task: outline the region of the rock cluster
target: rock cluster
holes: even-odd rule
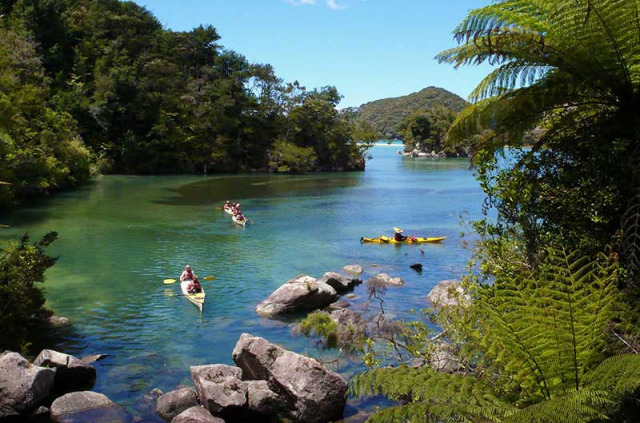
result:
[[[318,361],[281,348],[263,338],[242,334],[233,351],[233,359],[238,367],[218,364],[191,367],[190,372],[200,406],[194,400],[194,393],[189,387],[167,393],[158,398],[157,412],[170,423],[221,422],[220,418],[230,420],[255,421],[269,421],[274,419],[286,419],[290,421],[316,423],[334,421],[341,418],[346,402],[347,383],[341,376],[327,369]]]
[[[346,293],[356,285],[362,282],[361,280],[333,272],[327,272],[319,279],[306,275],[301,275],[288,281],[277,289],[256,307],[256,312],[263,317],[274,317],[279,315],[295,313],[323,308],[334,302],[340,294]]]
[[[29,416],[39,416],[49,414],[53,420],[58,422],[77,421],[102,421],[106,419],[111,422],[127,421],[128,417],[123,409],[117,406],[102,394],[90,391],[70,392],[91,387],[95,381],[96,369],[88,363],[98,356],[80,359],[70,355],[48,349],[42,351],[32,364],[18,353],[8,351],[0,354],[0,421],[6,418],[25,418]],[[91,412],[91,417],[86,416],[85,412]],[[51,404],[50,409],[43,405]]]

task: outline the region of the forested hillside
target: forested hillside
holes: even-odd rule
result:
[[[406,96],[383,99],[363,104],[359,109],[357,116],[358,120],[365,122],[384,135],[388,139],[397,137],[400,133],[402,124],[413,112],[430,110],[436,105],[445,107],[457,113],[463,110],[468,104],[464,99],[444,89],[436,87],[428,87],[420,91]]]
[[[269,64],[254,64],[237,52],[224,48],[214,26],[200,26],[188,32],[176,32],[165,29],[150,12],[132,2],[76,0],[1,0],[0,8],[0,207],[14,205],[57,189],[73,186],[87,180],[93,172],[147,174],[232,172],[252,170],[363,170],[362,150],[354,141],[375,138],[372,132],[355,124],[335,109],[341,97],[333,86],[308,91],[296,82],[288,83],[277,77]]]

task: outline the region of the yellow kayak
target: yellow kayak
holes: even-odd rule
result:
[[[373,238],[361,237],[361,243],[400,244],[409,244],[432,243],[439,243],[447,237],[431,237],[427,238],[423,237],[409,237],[404,241],[397,241],[392,237],[388,237],[383,235],[377,238]]]

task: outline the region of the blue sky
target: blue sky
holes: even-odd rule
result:
[[[339,107],[357,106],[377,99],[405,95],[433,85],[445,88],[465,98],[489,70],[489,66],[461,68],[455,71],[450,65],[436,63],[434,56],[441,51],[456,46],[451,32],[470,10],[489,4],[489,0],[225,0],[135,0],[153,12],[162,24],[173,30],[189,30],[201,24],[211,24],[219,31],[222,45],[246,56],[250,62],[271,64],[279,77],[287,81],[297,80],[309,89],[334,84],[344,97]]]

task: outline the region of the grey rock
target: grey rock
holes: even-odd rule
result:
[[[268,383],[263,380],[257,380],[253,381],[246,381],[248,392],[248,407],[249,411],[260,414],[274,414],[281,410],[283,406],[283,399],[278,394],[271,390]]]
[[[88,364],[98,361],[108,356],[106,355],[108,354],[96,354],[92,355],[89,355],[81,357],[80,360],[85,363]]]
[[[168,421],[171,420],[185,410],[197,405],[198,402],[195,390],[191,388],[185,388],[176,390],[163,394],[158,398],[156,406],[156,412],[164,419]]]
[[[365,282],[368,284],[377,284],[385,286],[400,286],[404,285],[404,280],[398,277],[394,278],[385,273],[380,273],[370,278]]]
[[[319,281],[311,276],[302,275],[287,282],[280,287],[256,307],[256,312],[263,317],[273,317],[277,315],[321,308],[326,306],[335,301],[337,294],[336,290],[327,284]]]
[[[358,284],[362,283],[361,279],[353,278],[334,272],[326,272],[319,281],[319,282],[328,284],[335,289],[337,293],[342,293],[346,292],[351,289]]]
[[[63,327],[68,326],[71,324],[69,319],[65,317],[53,315],[48,317],[45,321],[46,324],[51,327]]]
[[[190,408],[189,408],[181,413],[172,420],[171,419],[171,423],[226,423],[223,419],[216,417],[212,416],[210,412],[204,408],[200,406],[195,406]]]
[[[346,402],[347,383],[341,376],[327,369],[319,361],[284,349],[271,343],[265,339],[247,334],[242,334],[233,351],[233,360],[243,371],[245,378],[252,380],[266,380],[271,388],[284,400],[282,405],[288,410],[284,413],[291,419],[304,422],[317,423],[341,419]]]
[[[356,312],[346,309],[339,309],[331,312],[330,316],[333,321],[340,325],[345,325],[362,326],[366,326],[366,323],[360,314]]]
[[[343,267],[343,271],[344,270],[349,273],[355,275],[361,275],[363,272],[363,268],[359,265],[347,265]]]
[[[17,353],[8,351],[0,354],[0,413],[4,415],[13,415],[12,410],[19,413],[36,408],[41,402],[47,398],[54,384],[55,374],[55,370],[38,366],[31,364],[23,357]]]
[[[463,366],[450,346],[445,343],[439,343],[429,357],[429,364],[435,371],[452,374],[457,373],[463,370]]]
[[[50,409],[52,418],[55,420],[61,420],[67,415],[78,413],[91,410],[113,407],[117,406],[108,398],[103,394],[90,391],[81,391],[66,394],[56,399],[52,404]]]
[[[196,388],[197,393],[201,403],[213,414],[221,414],[227,412],[233,412],[245,406],[247,401],[247,386],[242,380],[243,371],[239,368],[225,365],[217,364],[215,365],[193,366],[190,368],[191,376]]]
[[[470,301],[470,297],[464,290],[459,281],[455,280],[445,280],[438,283],[428,294],[427,298],[432,305],[437,309],[449,306],[467,305]]]
[[[349,307],[350,307],[350,303],[346,301],[342,300],[339,300],[329,305],[326,309],[327,311],[331,312],[337,310],[345,309]]]
[[[31,416],[36,417],[43,416],[49,414],[50,412],[49,408],[42,406],[39,407],[31,413]]]
[[[47,367],[56,369],[55,382],[56,387],[60,387],[76,389],[91,387],[96,378],[96,371],[94,367],[73,356],[52,350],[46,349],[41,351],[34,361],[34,364],[38,366]]]

